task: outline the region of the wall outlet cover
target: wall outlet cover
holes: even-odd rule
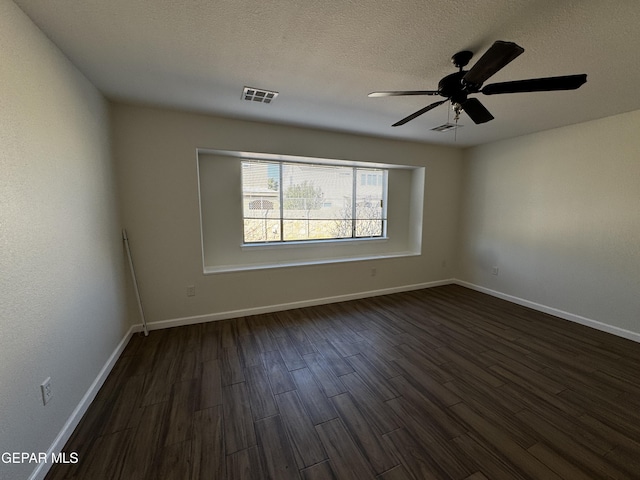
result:
[[[48,377],[41,385],[41,391],[42,395],[43,405],[46,405],[51,399],[53,394],[52,392],[51,381],[50,377]]]

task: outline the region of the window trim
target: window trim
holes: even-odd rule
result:
[[[275,249],[288,247],[295,248],[302,248],[314,246],[319,246],[339,243],[352,244],[362,242],[362,243],[377,242],[385,242],[390,239],[386,236],[378,236],[374,237],[361,237],[347,238],[325,239],[297,240],[261,242],[249,243],[242,243],[240,248],[249,250],[254,249],[263,249],[267,250],[273,248]]]

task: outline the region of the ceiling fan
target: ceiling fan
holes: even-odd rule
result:
[[[477,98],[469,98],[470,94],[480,93],[487,95],[527,92],[570,90],[577,89],[586,82],[586,74],[539,78],[504,82],[490,84],[483,87],[483,83],[525,51],[523,48],[512,42],[496,41],[480,58],[470,70],[463,70],[473,56],[472,51],[461,51],[452,56],[451,61],[460,71],[446,76],[439,81],[437,90],[403,91],[383,91],[370,93],[368,97],[379,97],[417,95],[443,96],[445,100],[435,102],[415,112],[392,125],[394,127],[402,125],[450,100],[457,121],[462,110],[477,124],[485,123],[494,119],[492,115]]]

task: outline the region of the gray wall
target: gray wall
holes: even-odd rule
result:
[[[495,143],[471,149],[465,153],[462,198],[460,265],[459,279],[613,327],[616,333],[635,332],[635,338],[640,341],[640,135],[640,110],[629,113]],[[499,266],[498,276],[490,274],[493,266]]]
[[[116,104],[113,109],[114,150],[118,168],[125,225],[130,235],[145,311],[150,322],[294,303],[406,286],[451,278],[456,255],[457,219],[462,152],[458,149],[281,126],[225,119],[159,109]],[[422,242],[423,256],[337,264],[289,267],[275,269],[203,275],[198,200],[196,148],[246,151],[425,166],[424,228]],[[186,297],[186,285],[196,285],[196,297]],[[372,277],[370,271],[375,266],[378,275]]]
[[[98,92],[11,1],[0,1],[0,452],[46,452],[129,328],[125,310],[123,257],[114,174],[110,155],[108,106]],[[0,478],[5,479],[26,479],[35,468],[34,464],[11,465],[0,463]],[[41,403],[40,382],[51,376],[54,398],[45,406]]]

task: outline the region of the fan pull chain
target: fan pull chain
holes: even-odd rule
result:
[[[458,123],[461,110],[461,106],[459,103],[455,103],[454,105],[453,103],[453,109],[455,113],[454,118],[454,122],[455,120],[456,127],[454,130],[454,142],[457,142],[457,137]]]

